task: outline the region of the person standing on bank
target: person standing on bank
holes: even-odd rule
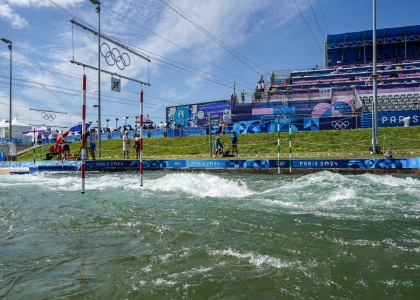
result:
[[[128,131],[125,131],[125,133],[123,137],[122,136],[123,144],[123,154],[125,160],[125,158],[129,159],[129,153],[130,143],[130,139],[128,135]]]
[[[95,157],[96,141],[97,135],[95,129],[92,129],[89,136],[90,148],[89,147],[90,151],[92,160],[93,160],[97,159]]]
[[[214,155],[215,159],[219,154],[221,158],[222,156],[223,158],[223,145],[221,141],[220,142],[220,137],[218,136],[216,136],[216,140],[214,142]]]
[[[224,134],[225,128],[227,131],[228,126],[228,124],[230,117],[226,111],[225,111],[222,118],[223,118],[222,130],[221,134]],[[229,132],[225,132],[227,133]]]
[[[238,141],[238,137],[235,129],[232,129],[231,132],[230,136],[232,149],[231,152],[233,156],[236,151],[236,156],[239,156],[237,147]]]

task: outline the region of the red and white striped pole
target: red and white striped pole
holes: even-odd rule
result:
[[[82,188],[81,193],[84,194],[85,192],[85,159],[86,155],[85,151],[86,147],[86,137],[85,139],[86,131],[85,123],[86,115],[86,76],[84,73],[83,77],[83,81],[82,85],[83,89],[82,96],[82,146],[81,153],[82,163],[81,168]]]
[[[143,186],[143,90],[141,90],[140,93],[140,164],[140,186]]]

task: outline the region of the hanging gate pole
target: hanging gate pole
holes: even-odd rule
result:
[[[140,160],[139,164],[140,172],[140,186],[143,186],[143,90],[141,90],[140,93]]]
[[[81,173],[82,184],[81,193],[84,194],[85,192],[85,160],[86,152],[85,154],[86,148],[86,140],[85,136],[86,134],[86,125],[85,127],[86,121],[85,122],[86,116],[86,76],[84,73],[83,77],[82,86],[83,91],[82,92],[82,145],[81,154],[82,158]]]
[[[33,137],[34,143],[33,147],[34,163],[34,167],[36,167],[36,153],[35,148],[36,150],[35,135],[35,126],[33,132]]]
[[[289,120],[289,165],[290,173],[292,173],[292,135],[291,120]]]
[[[278,156],[277,154],[278,160],[277,164],[278,166],[278,172],[279,176],[281,174],[280,159],[280,117],[279,115],[277,119],[278,125],[277,127],[278,131]]]

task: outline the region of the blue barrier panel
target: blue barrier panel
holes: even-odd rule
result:
[[[144,138],[148,138],[149,137],[148,134],[148,130],[142,130],[143,139]]]
[[[164,130],[158,129],[153,129],[155,130],[151,130],[151,137],[163,137],[164,135]]]
[[[14,138],[13,137],[12,142],[18,144],[22,144],[22,138]]]
[[[167,163],[167,167],[172,168],[185,168],[186,166],[186,160],[168,160]]]
[[[193,136],[202,135],[203,131],[201,127],[196,127],[198,128],[186,128],[185,131],[185,135],[188,136]]]
[[[0,161],[4,161],[5,160],[5,156],[3,152],[0,152]]]
[[[179,136],[180,134],[179,129],[169,129],[168,132],[168,137],[170,137]]]
[[[409,168],[418,168],[416,169],[420,168],[420,158],[407,158],[406,161],[406,167]]]
[[[101,133],[101,139],[104,140],[108,140],[109,138],[109,137],[108,133]]]
[[[111,133],[111,139],[120,139],[121,137],[120,132],[115,132],[115,131]]]

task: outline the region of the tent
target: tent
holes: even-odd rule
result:
[[[21,133],[24,131],[30,130],[32,127],[22,122],[16,118],[15,117],[12,121],[12,138],[15,139],[19,139],[20,143],[24,144],[29,144],[31,143],[31,139],[27,137],[26,137]],[[7,122],[4,118],[4,120],[0,122],[0,138],[9,138],[9,122]]]
[[[6,128],[8,128],[8,121],[7,123],[5,119],[3,119],[0,123],[0,138],[5,138],[6,136]]]
[[[29,130],[33,127],[22,122],[16,118],[15,117],[12,121],[12,138],[17,138],[21,139],[25,137],[24,136],[21,132]]]

